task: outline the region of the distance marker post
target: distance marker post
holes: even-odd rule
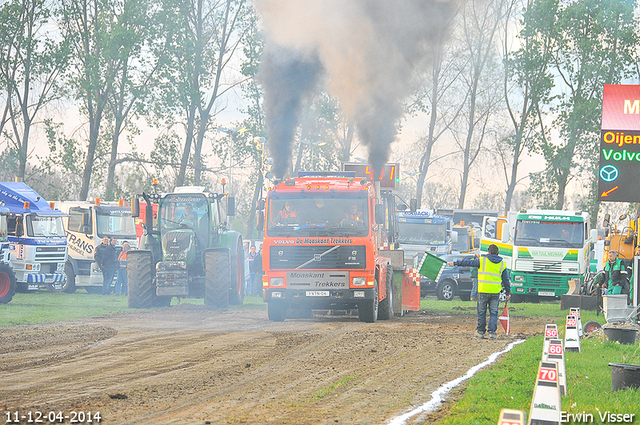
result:
[[[545,362],[541,361],[539,365],[538,373],[529,414],[529,421],[528,425],[561,425],[561,398],[558,378],[557,363],[550,361]]]

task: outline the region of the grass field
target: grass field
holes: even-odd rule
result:
[[[17,293],[9,304],[0,304],[0,326],[27,324],[48,323],[102,315],[114,312],[130,311],[127,305],[127,297],[111,295],[105,296],[88,294],[82,289],[73,294],[59,293],[51,293],[43,291],[28,293]],[[243,306],[230,306],[230,308],[266,308],[260,297],[246,297]],[[184,303],[203,305],[203,299],[183,299],[173,298],[172,305]]]
[[[626,345],[605,341],[600,336],[581,340],[582,353],[566,352],[565,357],[567,380],[567,395],[562,397],[562,408],[567,418],[576,419],[567,415],[588,414],[587,420],[569,420],[564,423],[587,423],[602,424],[615,423],[600,418],[607,413],[635,415],[632,423],[640,423],[640,390],[612,391],[611,369],[608,363],[622,363],[640,365],[640,344]],[[516,346],[496,363],[480,371],[466,383],[466,388],[458,400],[447,407],[448,411],[445,417],[434,423],[438,425],[496,424],[502,407],[529,412],[539,362],[542,354],[543,336],[539,334]],[[563,338],[567,311],[560,310],[559,302],[542,302],[538,303],[509,304],[516,309],[509,314],[513,316],[531,316],[536,315],[553,317]],[[462,314],[461,310],[454,308],[474,306],[471,302],[456,301],[446,302],[427,299],[421,301],[421,309],[448,312],[452,314]],[[605,320],[602,314],[598,316],[593,311],[582,311],[582,323],[593,319],[604,325]]]

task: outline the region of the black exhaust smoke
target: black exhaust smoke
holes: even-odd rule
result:
[[[442,38],[456,10],[457,1],[428,0],[255,0],[262,18],[269,48],[262,63],[261,79],[265,93],[265,110],[270,150],[274,156],[273,172],[278,177],[283,177],[290,163],[292,143],[300,114],[301,103],[318,82],[321,70],[325,73],[327,90],[338,99],[347,119],[355,121],[359,140],[368,147],[369,161],[378,172],[389,158],[391,145],[396,138],[400,121],[404,111],[403,103],[413,90],[415,77],[427,65],[436,41]]]
[[[302,103],[306,95],[316,86],[318,78],[321,72],[321,66],[317,56],[312,54],[304,55],[297,51],[269,43],[265,48],[261,63],[260,80],[265,89],[264,96],[265,119],[267,123],[269,150],[273,159],[272,172],[278,178],[284,177],[290,163],[294,135],[300,118]]]

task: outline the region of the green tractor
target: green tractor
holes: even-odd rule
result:
[[[241,234],[226,228],[225,195],[205,193],[203,187],[177,187],[173,193],[161,195],[155,194],[141,194],[132,201],[132,216],[140,217],[142,200],[144,204],[144,232],[139,245],[143,249],[129,251],[127,257],[128,303],[130,308],[145,308],[170,305],[172,297],[204,298],[205,305],[220,308],[227,308],[229,304],[243,304],[244,254]],[[233,215],[233,197],[229,201],[229,215]]]

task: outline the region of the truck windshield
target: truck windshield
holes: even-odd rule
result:
[[[269,203],[267,222],[267,231],[270,236],[343,235],[348,236],[367,236],[369,229],[369,217],[367,205],[367,198],[307,196],[303,198],[288,197],[284,198],[270,198]]]
[[[96,208],[96,213],[97,233],[100,238],[105,237],[135,238],[136,234],[135,227],[135,222],[129,209],[123,207],[113,208],[102,207],[100,208]]]
[[[57,216],[47,216],[27,215],[26,219],[27,231],[27,235],[30,237],[65,237],[66,235],[61,217]]]
[[[180,228],[189,228],[198,231],[208,232],[207,226],[209,222],[208,218],[209,214],[208,204],[204,196],[190,194],[188,195],[169,195],[162,203],[159,208],[158,217],[158,223],[162,231]]]
[[[582,248],[584,244],[584,222],[562,222],[550,221],[528,220],[517,220],[515,228],[515,232],[514,245],[519,246],[549,247],[572,248]]]
[[[398,240],[400,243],[422,245],[438,245],[445,244],[446,238],[446,223],[425,223],[423,219],[420,219],[421,222],[411,221],[409,219],[403,220],[401,217],[398,224],[399,232]]]

